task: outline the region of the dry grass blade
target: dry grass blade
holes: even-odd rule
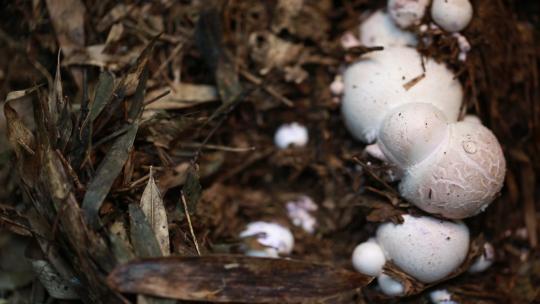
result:
[[[32,155],[35,153],[34,150],[35,141],[34,136],[30,130],[26,127],[19,117],[17,113],[11,106],[9,103],[5,103],[4,108],[4,112],[6,117],[7,123],[7,132],[8,138],[18,158],[21,159],[23,156],[23,151]]]
[[[291,260],[254,258],[241,256],[205,256],[203,257],[173,257],[135,261],[118,267],[109,275],[108,280],[110,286],[119,292],[132,293],[138,293],[184,300],[223,302],[276,303],[290,303],[305,302],[332,303],[333,298],[356,291],[370,282],[372,278],[358,273],[316,264]]]
[[[170,254],[170,248],[169,233],[167,215],[163,201],[161,197],[161,194],[154,180],[152,168],[150,170],[150,176],[146,187],[142,195],[140,203],[141,208],[147,219],[152,229],[159,244],[162,253],[165,257]]]
[[[215,86],[184,83],[176,83],[169,86],[154,90],[147,95],[146,101],[148,109],[180,109],[195,106],[204,103],[218,100],[218,95]],[[169,91],[170,90],[169,94],[155,102],[149,103],[149,101]]]

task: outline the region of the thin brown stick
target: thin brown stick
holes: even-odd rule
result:
[[[181,191],[181,199],[183,204],[184,210],[188,223],[195,247],[196,247],[196,250],[199,256],[201,256],[201,254],[196,236],[191,222],[190,215],[188,210],[187,205],[183,191]]]

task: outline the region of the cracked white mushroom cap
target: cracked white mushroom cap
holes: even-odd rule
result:
[[[385,256],[406,273],[424,283],[431,283],[443,279],[457,269],[465,259],[469,248],[469,231],[463,222],[446,221],[427,216],[415,217],[408,215],[403,215],[404,222],[400,224],[386,223],[379,226],[376,235],[377,242],[385,252]]]
[[[430,0],[389,0],[387,4],[387,8],[390,15],[396,24],[403,28],[406,28],[413,25],[418,25],[425,14],[426,9],[430,2]]]
[[[425,75],[422,66],[422,59],[417,50],[409,47],[390,47],[380,51],[376,51],[366,54],[357,62],[348,67],[344,73],[344,80],[345,88],[342,103],[342,113],[345,124],[354,137],[366,143],[371,143],[376,139],[381,123],[390,110],[400,105],[413,102],[428,103],[432,104],[444,113],[449,122],[457,121],[462,99],[462,87],[451,71],[444,64],[440,64],[429,58],[424,61]]]
[[[280,255],[287,255],[292,252],[294,245],[294,237],[289,229],[277,223],[257,221],[248,224],[245,230],[240,233],[241,238],[256,236],[258,243],[266,247],[264,250],[256,249],[249,249],[245,254],[249,256],[268,257],[277,257]]]
[[[366,275],[373,276],[378,276],[381,272],[383,267],[386,262],[386,259],[382,250],[380,246],[376,242],[373,238],[369,240],[358,245],[354,250],[352,256],[352,262],[355,269],[359,272]]]
[[[433,0],[431,11],[431,16],[435,23],[448,32],[457,32],[462,30],[468,25],[472,18],[473,14],[473,8],[469,0]]]
[[[487,128],[475,122],[462,121],[448,125],[448,132],[446,137],[432,153],[419,163],[405,169],[399,188],[400,194],[407,200],[428,213],[437,214],[450,219],[461,219],[473,216],[485,210],[490,203],[495,199],[503,186],[506,170],[506,164],[502,149],[494,134]]]
[[[381,46],[385,47],[396,46],[416,46],[417,42],[416,36],[413,33],[405,31],[396,26],[388,14],[385,13],[381,10],[377,10],[361,23],[359,30],[360,34],[360,41],[363,46],[370,47]]]

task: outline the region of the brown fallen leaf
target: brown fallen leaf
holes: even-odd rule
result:
[[[146,108],[149,109],[180,109],[195,106],[204,103],[218,100],[219,98],[218,93],[215,87],[210,85],[204,85],[184,83],[174,83],[169,86],[156,89],[148,93],[145,101],[148,102],[163,94],[168,91],[170,91],[170,93],[156,101],[149,104]]]
[[[155,258],[136,261],[116,267],[108,277],[108,283],[110,287],[119,292],[141,294],[186,300],[224,302],[275,303],[291,303],[317,301],[330,303],[332,298],[340,297],[345,294],[354,292],[371,282],[372,278],[358,273],[329,266],[293,260],[257,258],[229,255],[214,255],[199,257],[177,257]]]
[[[151,227],[159,244],[160,249],[164,256],[170,255],[170,248],[169,233],[167,215],[163,201],[161,197],[161,194],[155,182],[153,175],[152,168],[150,170],[150,177],[147,184],[140,201],[141,208]]]

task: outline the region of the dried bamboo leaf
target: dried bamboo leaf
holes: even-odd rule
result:
[[[223,50],[221,35],[222,27],[220,23],[219,13],[215,8],[202,12],[197,25],[196,34],[196,39],[197,45],[203,56],[206,62],[215,74],[216,81],[219,95],[223,104],[212,116],[209,120],[211,120],[220,114],[225,112],[231,104],[235,102],[241,95],[243,90],[241,85],[236,67],[233,61]]]
[[[7,94],[5,101],[5,103],[19,99],[24,97],[34,92],[38,89],[44,85],[40,84],[27,89],[12,91]]]
[[[85,42],[84,21],[84,17],[86,13],[86,9],[82,1],[78,0],[47,0],[46,2],[48,11],[51,18],[54,29],[60,46],[67,56],[69,54],[74,50],[83,46]]]
[[[108,234],[111,245],[111,249],[118,262],[122,264],[134,259],[136,257],[127,235],[127,230],[123,221],[119,220],[112,224],[109,230]]]
[[[166,209],[159,190],[154,179],[152,169],[150,169],[150,177],[141,198],[140,204],[141,208],[147,219],[152,229],[159,244],[163,256],[166,256],[170,254],[170,246],[168,225]]]
[[[181,109],[198,105],[203,103],[215,101],[219,98],[217,90],[216,90],[215,86],[185,83],[176,83],[167,87],[159,88],[147,94],[146,101],[149,101],[170,91],[170,93],[157,101],[150,104],[145,108],[149,109]]]
[[[105,71],[100,74],[98,82],[96,86],[94,98],[91,104],[87,122],[86,123],[94,121],[112,98],[114,86],[114,78],[112,74],[106,71]]]
[[[135,123],[128,126],[128,131],[119,136],[113,144],[107,154],[98,167],[97,172],[88,186],[88,189],[84,197],[82,205],[87,221],[94,227],[100,227],[99,210],[113,183],[121,171],[127,159],[134,142],[138,129],[138,124]]]
[[[135,261],[117,267],[108,277],[108,282],[111,288],[120,292],[145,294],[184,300],[223,302],[274,303],[325,302],[332,303],[333,298],[357,291],[370,282],[372,278],[358,273],[328,266],[293,260],[257,258],[241,256],[217,256],[157,258]]]
[[[158,242],[150,225],[147,220],[145,215],[138,205],[133,204],[129,204],[130,228],[130,236],[135,252],[138,257],[156,257],[163,256]]]
[[[23,159],[23,152],[27,153],[31,155],[35,154],[35,139],[33,134],[24,124],[17,113],[9,103],[5,103],[4,108],[4,115],[6,116],[7,128],[7,133],[8,139],[12,146],[16,154],[18,159]]]
[[[32,266],[35,274],[38,276],[39,280],[48,292],[51,297],[58,299],[79,299],[79,297],[71,285],[72,285],[69,281],[65,281],[47,260],[32,260]]]

